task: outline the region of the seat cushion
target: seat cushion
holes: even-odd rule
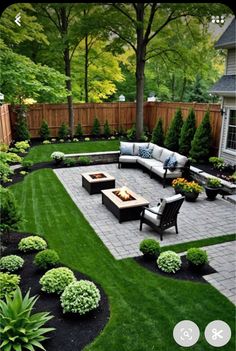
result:
[[[120,142],[120,149],[121,155],[133,155],[134,148],[134,144],[130,142]]]
[[[161,160],[164,164],[164,162],[167,158],[168,157],[173,156],[174,152],[171,151],[167,149],[163,148],[160,158],[160,162]]]
[[[184,167],[188,159],[187,157],[179,154],[180,153],[175,152],[174,155],[176,157],[177,163],[176,167]]]
[[[119,162],[124,163],[136,163],[138,156],[125,155],[121,155],[119,158]]]
[[[178,169],[177,169],[173,171],[171,171],[168,169],[167,171],[166,178],[177,178],[182,176],[182,171]],[[151,171],[156,174],[162,178],[164,178],[164,175],[166,170],[161,167],[152,167]]]
[[[160,158],[164,148],[161,147],[157,145],[154,145],[153,150],[153,158],[154,158],[159,161],[160,161]]]
[[[153,167],[158,166],[158,164],[159,162],[152,158],[151,159],[147,159],[139,157],[137,159],[137,163],[138,163],[150,170]]]
[[[143,147],[147,148],[149,147],[149,143],[133,143],[134,145],[134,153],[132,153],[136,156],[140,155],[139,154],[139,147]]]
[[[144,214],[144,218],[145,218],[154,224],[158,226],[159,224],[160,226],[160,218],[157,214],[159,213],[159,207],[161,206],[156,206],[158,207],[152,207],[151,210],[156,212],[156,214],[155,214],[147,209],[145,209]]]

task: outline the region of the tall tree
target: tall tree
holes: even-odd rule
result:
[[[143,111],[144,89],[144,80],[145,64],[148,59],[155,54],[158,55],[158,48],[153,51],[153,49],[148,50],[148,46],[153,39],[166,27],[173,21],[189,16],[198,16],[202,20],[207,17],[210,19],[212,15],[219,13],[227,13],[230,11],[228,7],[220,4],[214,4],[210,8],[208,4],[180,4],[163,4],[155,2],[153,3],[133,3],[131,4],[117,3],[112,4],[110,8],[106,5],[107,13],[105,16],[107,24],[112,32],[127,44],[131,46],[135,52],[136,62],[136,117],[137,139],[140,139],[143,131]]]

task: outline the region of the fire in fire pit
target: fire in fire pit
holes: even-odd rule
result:
[[[127,187],[122,186],[124,187],[122,187],[118,190],[114,191],[113,193],[123,201],[128,201],[135,200],[135,199],[132,195],[131,196],[128,192],[126,188]]]
[[[106,176],[102,173],[98,173],[96,174],[92,174],[89,176],[93,179],[97,179],[106,178]]]

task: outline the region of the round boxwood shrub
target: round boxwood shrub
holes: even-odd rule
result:
[[[164,251],[166,252],[161,253],[157,260],[157,262],[158,268],[165,272],[170,273],[174,273],[180,269],[181,265],[181,260],[178,254],[172,251]]]
[[[31,236],[21,239],[18,245],[18,249],[25,252],[29,251],[33,251],[35,250],[39,251],[43,250],[47,248],[47,244],[45,240],[42,238],[38,236]]]
[[[59,257],[56,251],[51,249],[48,249],[41,251],[35,255],[34,264],[38,266],[41,269],[45,269],[45,270],[54,266],[59,263]]]
[[[145,257],[150,258],[157,258],[159,255],[161,250],[159,242],[154,239],[146,239],[142,240],[139,247],[140,251],[144,254]]]
[[[58,268],[54,268],[46,272],[41,278],[39,282],[41,286],[41,290],[46,292],[49,293],[55,293],[59,294],[63,292],[66,287],[71,283],[76,280],[76,279],[73,272],[68,268],[64,267],[60,267]]]
[[[92,310],[97,308],[99,304],[101,298],[99,290],[93,282],[85,280],[81,280],[72,283],[67,286],[62,294],[60,298],[61,304],[63,308],[63,313],[69,312],[76,313],[83,315],[88,312]]]
[[[2,299],[7,295],[12,296],[14,292],[17,288],[20,282],[20,277],[19,275],[6,273],[0,272],[0,288],[1,286],[0,293],[0,299]]]
[[[19,269],[23,266],[24,262],[23,258],[17,255],[7,255],[9,256],[5,256],[0,259],[0,268],[1,270],[5,270],[9,272],[13,272],[18,270]]]
[[[202,266],[207,263],[208,263],[208,255],[206,251],[202,249],[198,248],[191,248],[187,250],[187,254],[186,257],[189,263],[190,263],[195,266]]]

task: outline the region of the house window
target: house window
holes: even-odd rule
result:
[[[236,110],[230,110],[229,113],[229,122],[228,127],[227,142],[226,147],[227,149],[236,150]]]

